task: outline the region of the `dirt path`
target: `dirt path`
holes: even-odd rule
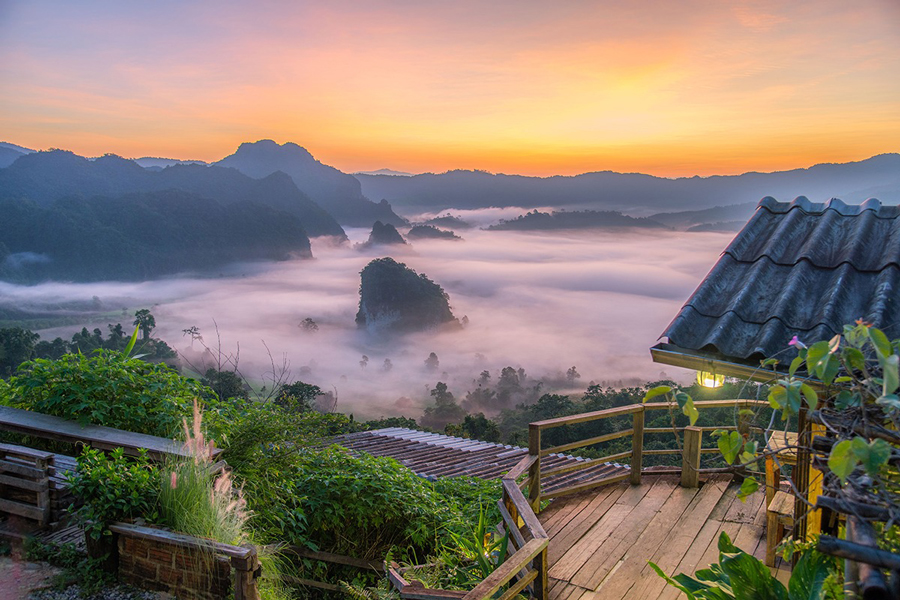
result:
[[[31,592],[45,588],[53,576],[58,574],[60,570],[45,563],[36,563],[21,561],[8,556],[0,557],[0,600],[25,600]]]

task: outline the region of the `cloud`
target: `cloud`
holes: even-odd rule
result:
[[[191,347],[181,330],[197,325],[206,343],[240,355],[240,369],[247,375],[258,379],[271,369],[266,347],[272,350],[276,364],[286,355],[296,379],[303,367],[311,369],[303,379],[339,393],[338,409],[365,418],[399,413],[417,417],[437,380],[445,381],[456,396],[464,396],[482,369],[496,373],[505,366],[523,367],[532,379],[578,367],[584,387],[591,380],[655,379],[663,368],[651,362],[648,350],[729,242],[730,234],[705,234],[590,231],[546,234],[467,230],[464,242],[420,241],[407,254],[394,257],[445,287],[456,317],[468,316],[469,325],[461,331],[428,331],[388,341],[373,338],[355,328],[354,318],[358,305],[359,270],[382,252],[314,243],[315,259],[280,263],[235,265],[217,279],[178,278],[140,283],[51,284],[29,287],[0,284],[0,293],[19,305],[44,306],[75,300],[87,302],[95,295],[112,311],[128,306],[127,323],[136,308],[151,307],[158,324],[157,334],[181,351]],[[431,351],[439,355],[440,367],[436,373],[425,371],[424,360]],[[311,334],[299,326],[305,317],[315,319],[320,330]],[[42,332],[43,339],[62,334],[70,336],[75,327]],[[350,230],[350,239],[363,239],[363,230]],[[394,368],[383,373],[381,365],[389,358]],[[364,354],[370,358],[365,370],[358,365]],[[413,404],[396,404],[400,397],[410,398]]]

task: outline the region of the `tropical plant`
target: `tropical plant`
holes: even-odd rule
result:
[[[693,577],[682,573],[669,578],[653,561],[648,564],[671,585],[685,593],[690,600],[822,600],[826,598],[837,600],[843,596],[829,580],[830,573],[836,568],[835,559],[813,551],[804,552],[793,570],[787,587],[775,578],[763,562],[733,545],[727,533],[722,532],[718,540],[719,562],[699,571]]]

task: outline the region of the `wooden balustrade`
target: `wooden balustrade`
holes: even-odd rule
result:
[[[634,404],[586,413],[538,421],[529,425],[529,453],[535,459],[530,467],[530,478],[533,483],[552,476],[593,467],[604,463],[628,460],[630,470],[627,475],[614,475],[542,494],[539,486],[531,485],[529,492],[530,505],[537,511],[541,500],[578,492],[628,479],[634,484],[640,484],[643,471],[644,456],[678,454],[683,455],[682,472],[682,485],[696,486],[700,474],[706,470],[700,468],[700,455],[718,452],[717,448],[702,448],[703,433],[721,429],[727,430],[762,431],[762,428],[752,427],[743,420],[737,425],[694,427],[645,427],[646,411],[673,409],[673,404],[668,402],[650,402],[642,404]],[[632,415],[631,427],[622,430],[548,448],[541,448],[542,432],[548,429],[626,416]],[[541,469],[541,457],[628,437],[632,438],[631,450],[546,470]],[[661,434],[683,433],[686,439],[683,449],[644,449],[645,435]],[[754,407],[769,406],[767,401],[749,399],[694,401],[694,407],[701,411],[705,409]]]

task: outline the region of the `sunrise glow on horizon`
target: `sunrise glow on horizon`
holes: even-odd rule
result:
[[[608,170],[675,176],[771,171],[858,160],[900,149],[900,4],[893,0],[797,2],[739,1],[542,2],[522,1],[444,3],[402,0],[311,2],[183,2],[125,3],[108,0],[23,2],[0,0],[0,140],[38,149],[59,147],[90,157],[110,152],[128,157],[155,156],[213,161],[232,153],[240,143],[268,138],[302,145],[321,161],[347,172],[385,168],[417,173],[464,169],[531,175],[571,174]]]

